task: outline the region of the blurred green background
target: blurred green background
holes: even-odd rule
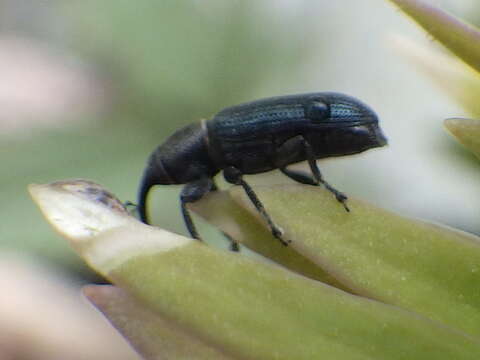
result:
[[[357,4],[350,1],[292,1],[149,0],[57,1],[2,1],[0,7],[0,65],[4,80],[0,88],[0,121],[2,175],[0,179],[1,208],[0,247],[5,250],[31,254],[81,273],[84,268],[61,239],[53,235],[26,193],[26,185],[70,178],[88,178],[105,185],[122,199],[135,201],[137,187],[147,156],[159,143],[180,126],[212,115],[223,107],[261,97],[301,92],[334,90],[348,93],[364,100],[378,111],[391,147],[351,158],[328,160],[320,164],[327,179],[348,194],[364,198],[390,209],[478,232],[479,202],[474,200],[478,181],[477,164],[442,131],[442,118],[469,114],[396,53],[390,35],[395,32],[410,36],[426,46],[434,46],[426,36],[385,1],[371,0]],[[149,201],[155,224],[186,234],[178,207],[179,186],[157,188]],[[437,2],[458,14],[466,13],[471,20],[478,6],[469,1],[457,2],[446,1]],[[272,173],[248,178],[254,183],[288,182],[284,177]],[[214,229],[201,229],[213,235]]]

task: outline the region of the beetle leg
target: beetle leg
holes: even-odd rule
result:
[[[201,199],[204,195],[212,190],[214,184],[211,178],[203,178],[194,182],[186,184],[182,190],[180,196],[181,209],[185,224],[192,238],[199,240],[201,239],[198,233],[194,224],[190,213],[186,204],[195,202]]]
[[[240,244],[229,235],[226,233],[222,231],[221,233],[226,239],[229,243],[229,250],[233,252],[240,252]]]
[[[198,201],[207,193],[211,191],[217,191],[218,189],[213,179],[209,178],[205,178],[188,184],[183,188],[180,196],[181,204],[181,209],[185,224],[192,238],[199,240],[201,240],[195,225],[194,224],[190,212],[187,207],[187,204]],[[234,252],[239,252],[240,248],[238,243],[223,231],[222,233],[230,243],[230,250]]]
[[[129,214],[135,216],[135,215],[137,212],[138,205],[134,203],[131,201],[127,200],[127,201],[123,203],[124,208],[128,211]]]
[[[226,233],[222,231],[221,232],[222,234],[226,239],[229,243],[229,250],[233,252],[240,252],[240,247],[239,243]],[[218,191],[218,187],[214,179],[210,179],[212,180],[212,186],[210,191]]]
[[[232,184],[242,186],[246,194],[250,200],[257,210],[266,221],[268,225],[271,230],[273,236],[279,240],[283,245],[287,246],[291,241],[283,239],[283,230],[277,225],[273,221],[265,209],[263,205],[253,190],[247,182],[243,178],[243,174],[236,168],[231,166],[224,169],[223,172],[226,181]]]
[[[312,175],[305,173],[307,172],[292,170],[285,167],[279,169],[285,175],[297,182],[308,185],[318,186],[319,182],[315,180],[312,176]]]
[[[293,180],[300,183],[308,185],[318,186],[322,184],[329,191],[333,193],[338,201],[341,202],[345,209],[349,212],[350,210],[346,204],[347,196],[342,193],[334,188],[324,180],[316,180],[313,176],[302,171],[291,170],[285,167],[280,168],[281,172]]]
[[[313,177],[317,184],[323,184],[327,190],[331,192],[336,198],[344,207],[347,212],[351,211],[346,204],[347,196],[341,192],[336,189],[323,179],[323,177],[317,164],[313,150],[310,144],[304,139],[304,144],[308,163],[312,172]]]

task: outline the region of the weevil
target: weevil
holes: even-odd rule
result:
[[[209,192],[218,189],[213,179],[221,170],[227,183],[242,186],[246,194],[268,225],[273,235],[286,246],[290,241],[283,239],[283,231],[273,220],[252,188],[244,179],[244,174],[256,174],[278,169],[288,177],[300,183],[317,186],[322,184],[349,211],[346,201],[347,197],[325,181],[316,163],[317,159],[355,154],[369,149],[386,145],[387,141],[379,126],[377,116],[369,106],[350,96],[331,92],[320,92],[267,98],[226,108],[215,115],[209,120],[204,120],[185,126],[174,133],[150,155],[139,189],[138,200],[138,212],[142,221],[148,223],[146,202],[149,191],[153,185],[186,184],[180,194],[181,211],[187,228],[193,238],[201,240],[187,207],[188,203],[196,202]],[[288,165],[308,160],[310,173],[289,169]]]

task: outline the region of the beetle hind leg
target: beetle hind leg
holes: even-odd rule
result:
[[[225,232],[221,231],[222,234],[228,242],[229,244],[229,250],[233,252],[240,252],[240,246],[239,242],[238,242]],[[216,191],[218,191],[218,187],[214,179],[211,179],[212,183],[211,192]]]
[[[186,204],[195,202],[199,200],[206,194],[211,191],[215,188],[215,184],[211,178],[203,178],[194,182],[186,184],[182,190],[180,195],[180,199],[181,211],[187,228],[192,238],[202,241],[199,235],[188,208]]]

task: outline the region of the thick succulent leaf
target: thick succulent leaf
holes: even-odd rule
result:
[[[466,63],[476,70],[480,72],[480,32],[476,27],[463,21],[452,15],[432,5],[430,5],[420,0],[389,0],[395,4],[435,38],[449,49]]]
[[[453,118],[445,120],[444,124],[451,134],[455,136],[458,140],[461,143],[479,158],[480,158],[480,120],[468,119]]]
[[[275,265],[230,252],[213,249],[197,241],[141,224],[131,217],[124,216],[125,221],[111,225],[112,216],[104,214],[116,212],[110,201],[101,201],[80,191],[78,197],[65,189],[65,182],[48,186],[36,186],[31,191],[51,224],[68,237],[81,256],[98,271],[130,293],[151,312],[165,316],[172,324],[232,357],[240,359],[395,359],[476,359],[480,350],[480,343],[465,335],[439,323],[403,309],[350,294]],[[342,223],[349,221],[337,203],[339,209],[328,216]],[[298,195],[307,187],[282,188],[286,195],[292,195],[292,188],[297,190],[295,202],[300,202],[304,199]],[[318,232],[333,234],[319,222]],[[57,206],[65,210],[69,205],[79,211],[54,211]],[[350,202],[353,210],[361,212],[359,203]],[[272,205],[273,201],[265,196],[266,203]],[[304,248],[308,250],[310,242],[304,242]],[[297,212],[300,216],[304,222],[304,212]],[[286,228],[288,235],[296,235]],[[307,191],[309,197],[316,193]],[[258,191],[262,197],[266,191]]]
[[[224,360],[231,359],[214,348],[205,344],[198,339],[184,332],[160,314],[156,314],[145,307],[122,289],[109,285],[91,285],[84,288],[84,292],[87,297],[130,342],[135,349],[141,354],[143,359],[148,360],[173,359],[184,360],[196,359],[217,360]]]
[[[290,247],[328,272],[356,293],[373,298],[417,312],[475,336],[480,336],[480,241],[475,236],[451,229],[403,217],[355,199],[348,200],[351,212],[347,213],[328,191],[316,187],[297,185],[285,185],[270,187],[256,187],[255,191],[275,221],[286,231],[285,236],[292,241]],[[239,187],[230,190],[231,197],[258,219],[258,214]],[[250,242],[269,241],[253,232],[243,234],[241,240],[248,238]],[[253,221],[244,215],[235,219],[241,224]],[[228,234],[233,225],[226,220],[225,225],[219,224]],[[207,219],[212,207],[205,207],[200,210]],[[248,245],[255,248],[264,244]],[[270,242],[277,241],[270,237]]]
[[[194,242],[168,251],[141,255],[122,264],[108,273],[109,277],[134,293],[155,312],[169,314],[182,327],[235,357],[258,359],[309,359],[320,358],[343,359],[428,359],[475,358],[480,350],[479,343],[459,333],[412,313],[377,302],[354,296],[310,279],[300,276],[276,266],[226,252],[221,252]]]
[[[200,201],[189,205],[191,209],[199,214],[207,221],[221,229],[233,239],[257,253],[293,271],[308,277],[350,292],[352,291],[316,264],[296,251],[291,247],[287,247],[276,240],[272,240],[271,232],[261,223],[252,218],[249,212],[245,209],[238,205],[228,192],[218,191],[209,194]]]

